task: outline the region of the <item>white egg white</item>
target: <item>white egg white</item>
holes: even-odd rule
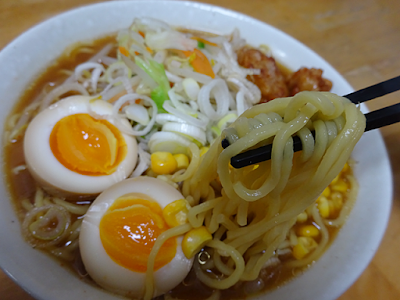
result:
[[[139,177],[127,179],[114,185],[99,195],[93,203],[84,217],[81,229],[79,242],[81,255],[83,262],[87,271],[96,283],[108,290],[123,295],[128,295],[131,297],[142,297],[144,292],[146,274],[132,271],[116,263],[108,255],[104,249],[100,237],[99,224],[104,214],[117,198],[121,197],[128,194],[135,194],[139,197],[143,196],[152,198],[163,208],[170,203],[183,197],[176,189],[161,180],[149,177]],[[189,272],[193,263],[193,259],[187,259],[181,250],[182,237],[177,237],[177,248],[175,257],[166,265],[154,272],[154,297],[161,295],[169,291],[182,282]]]
[[[27,166],[31,174],[42,187],[50,194],[57,196],[72,198],[77,198],[94,197],[110,186],[125,179],[132,173],[137,161],[137,143],[135,138],[122,133],[128,148],[127,154],[125,158],[119,165],[116,171],[110,175],[96,176],[83,175],[70,170],[60,163],[53,154],[49,142],[50,135],[56,123],[61,119],[67,116],[75,114],[86,113],[103,118],[113,124],[112,113],[112,105],[102,100],[97,100],[93,101],[93,97],[83,96],[71,96],[56,103],[39,113],[30,123],[26,131],[24,141],[24,153]]]

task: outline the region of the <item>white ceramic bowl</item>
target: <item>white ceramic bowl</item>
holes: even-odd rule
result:
[[[2,98],[0,114],[2,132],[5,118],[26,87],[49,63],[60,55],[66,47],[78,41],[91,40],[108,33],[115,32],[130,25],[134,17],[149,16],[162,19],[169,23],[219,33],[230,33],[236,26],[251,45],[267,44],[271,47],[274,56],[292,69],[297,69],[302,66],[316,67],[324,69],[324,76],[332,80],[334,84],[332,91],[340,95],[348,94],[352,89],[342,76],[320,57],[301,43],[278,30],[257,20],[233,11],[213,6],[191,2],[149,1],[119,1],[102,3],[69,11],[44,22],[27,31],[3,49],[0,55],[0,94]],[[389,161],[381,135],[378,131],[365,133],[356,147],[353,157],[358,163],[355,169],[356,176],[360,184],[359,196],[348,220],[331,246],[319,260],[306,272],[282,287],[268,294],[268,300],[281,299],[308,299],[331,300],[336,298],[354,282],[371,260],[383,236],[388,220],[392,198],[391,173]],[[33,249],[21,238],[20,225],[10,202],[6,184],[2,180],[0,188],[0,265],[5,272],[34,297],[45,300],[96,299],[115,299],[120,298],[84,283],[54,260],[41,252]],[[257,298],[266,299],[265,295]]]

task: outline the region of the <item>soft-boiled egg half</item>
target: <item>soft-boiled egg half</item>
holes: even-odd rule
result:
[[[31,174],[46,191],[53,195],[72,198],[94,197],[110,186],[128,177],[135,167],[137,159],[137,143],[134,137],[124,134],[113,124],[112,113],[112,105],[106,101],[86,96],[71,96],[56,103],[39,113],[30,123],[26,131],[24,141],[24,153],[27,166]]]
[[[110,291],[137,299],[143,297],[145,288],[145,281],[148,257],[158,236],[169,228],[163,217],[162,209],[172,202],[183,198],[182,194],[174,188],[161,180],[149,177],[138,177],[124,180],[112,186],[100,194],[90,207],[83,220],[79,240],[81,256],[85,267],[89,275],[101,286]],[[154,292],[153,297],[166,293],[182,282],[189,272],[194,259],[187,259],[181,250],[182,236],[169,238],[163,245],[157,255],[154,266]]]

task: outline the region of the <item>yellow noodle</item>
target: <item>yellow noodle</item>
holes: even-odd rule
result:
[[[26,165],[20,165],[12,169],[13,174],[17,174],[21,171],[26,170]]]
[[[187,223],[182,225],[169,229],[158,236],[156,241],[152,249],[148,258],[146,275],[144,300],[149,300],[153,298],[154,287],[153,276],[155,259],[161,247],[166,240],[173,237],[182,235],[190,230],[193,227]]]
[[[225,227],[225,229],[230,230],[234,230],[239,228],[239,225],[235,223],[231,220],[230,221],[229,217],[223,214],[219,214],[221,215],[218,215],[218,223]]]
[[[242,255],[235,249],[218,240],[212,240],[207,246],[223,252],[228,256],[232,258],[235,263],[235,268],[231,275],[222,279],[212,278],[203,272],[199,268],[195,268],[196,274],[199,279],[208,286],[213,288],[220,289],[226,289],[232,286],[240,280],[240,276],[243,274],[245,263]]]
[[[42,189],[41,188],[37,188],[36,191],[34,199],[34,203],[35,207],[40,207],[44,205],[44,193]]]
[[[296,245],[298,242],[297,236],[293,228],[291,230],[290,228],[289,234],[289,238],[290,244],[292,247]]]
[[[236,215],[237,221],[237,222],[240,226],[244,226],[247,225],[248,208],[249,204],[248,202],[241,202],[239,205],[238,210],[237,217]]]
[[[5,124],[7,128],[12,128],[16,126],[18,120],[21,116],[21,113],[18,113],[14,114],[7,118],[6,123],[7,124]]]
[[[184,173],[183,174],[173,175],[172,180],[175,182],[180,182],[192,177],[198,168],[200,160],[200,153],[199,149],[196,145],[192,143],[188,147],[190,151],[191,157],[190,163],[188,167]]]
[[[46,196],[46,197],[43,198],[43,205],[50,205],[54,204],[51,199],[51,198]]]
[[[316,224],[319,226],[320,230],[321,238],[319,243],[316,249],[310,254],[303,259],[299,260],[293,260],[286,263],[287,266],[292,267],[302,267],[307,265],[319,258],[328,243],[329,239],[329,233],[316,207],[317,206],[313,206],[313,211],[312,215]]]
[[[67,201],[60,198],[53,198],[53,202],[58,205],[62,206],[67,209],[70,213],[78,215],[84,215],[88,209],[89,207],[89,205],[77,204],[72,203]]]
[[[167,183],[176,189],[178,188],[178,184],[172,180],[173,175],[160,175],[156,176],[156,178],[161,180]]]
[[[21,126],[17,128],[16,128],[12,131],[11,132],[8,137],[8,142],[12,142],[14,140],[18,140],[23,134],[28,125],[26,124],[25,124]]]
[[[201,226],[203,222],[204,218],[199,217],[200,214],[212,209],[216,206],[221,199],[222,198],[218,198],[205,202],[190,209],[188,213],[188,219],[191,225],[196,228]]]
[[[78,219],[71,225],[69,229],[70,233],[69,240],[77,240],[79,237],[80,229],[82,222],[83,219]]]
[[[218,230],[219,224],[222,222],[220,221],[225,221],[225,215],[221,213],[223,209],[227,202],[222,200],[224,199],[220,198],[221,199],[214,208],[212,214],[210,214],[211,219],[210,222],[209,226],[207,228],[211,234]]]
[[[228,266],[223,262],[222,262],[220,254],[219,254],[217,250],[217,252],[213,257],[214,264],[218,269],[221,273],[228,276],[232,274],[234,270],[230,267]]]
[[[78,248],[79,244],[79,241],[76,239],[68,244],[67,246],[61,247],[55,247],[50,249],[50,252],[57,257],[65,261],[72,261],[75,259],[76,255],[76,253],[75,253]]]
[[[23,198],[25,199],[21,200],[21,206],[27,211],[31,211],[29,210],[33,209],[34,206],[33,205],[28,198]]]
[[[218,273],[205,272],[202,267],[195,264],[194,269],[200,281],[212,288],[223,289],[235,284],[240,280],[256,280],[261,270],[274,255],[276,250],[283,249],[290,252],[289,245],[297,245],[297,236],[292,228],[299,214],[307,210],[321,229],[321,237],[318,247],[304,259],[292,262],[296,266],[303,266],[308,264],[319,256],[326,247],[329,236],[325,225],[314,203],[317,198],[341,170],[348,159],[355,144],[361,136],[365,127],[365,118],[356,106],[344,98],[328,93],[302,92],[291,98],[279,99],[250,108],[226,130],[226,136],[232,145],[223,150],[220,144],[222,139],[217,139],[201,160],[197,172],[183,182],[182,191],[187,198],[191,194],[191,208],[189,212],[189,222],[194,228],[205,224],[208,230],[214,234],[214,240],[205,246],[216,249],[210,255]],[[238,170],[228,167],[231,157],[273,139],[271,161],[261,163],[256,167],[248,167]],[[298,134],[303,142],[303,153],[298,155],[293,152],[292,136]],[[215,194],[220,196],[214,199],[210,185],[218,177],[223,188]],[[311,137],[310,130],[315,130],[315,139]],[[221,255],[229,255],[222,260]],[[349,212],[346,208],[343,215]]]

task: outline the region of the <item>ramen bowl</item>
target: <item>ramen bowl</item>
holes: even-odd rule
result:
[[[239,13],[218,7],[193,2],[155,1],[117,1],[97,4],[76,9],[47,20],[24,33],[0,52],[0,94],[4,96],[0,104],[1,132],[3,132],[4,121],[28,85],[53,61],[62,54],[67,47],[77,42],[92,40],[128,27],[135,17],[151,17],[161,19],[169,24],[222,34],[230,33],[236,27],[250,45],[268,44],[274,57],[289,68],[295,70],[303,66],[309,66],[324,69],[324,76],[333,82],[332,92],[343,96],[353,89],[340,74],[322,58],[304,45],[282,32],[264,23]],[[309,269],[278,289],[259,295],[254,299],[309,299],[330,300],[335,299],[351,285],[368,265],[379,245],[388,221],[391,203],[392,193],[390,164],[382,138],[378,130],[364,134],[354,150],[352,158],[357,162],[354,168],[355,175],[360,185],[358,198],[346,222],[328,249]],[[84,282],[59,262],[43,252],[34,249],[23,240],[20,230],[20,225],[7,188],[7,183],[4,178],[0,184],[0,240],[0,266],[10,277],[35,298],[45,300],[60,299],[118,299],[122,298]],[[367,108],[360,106],[364,113]]]

